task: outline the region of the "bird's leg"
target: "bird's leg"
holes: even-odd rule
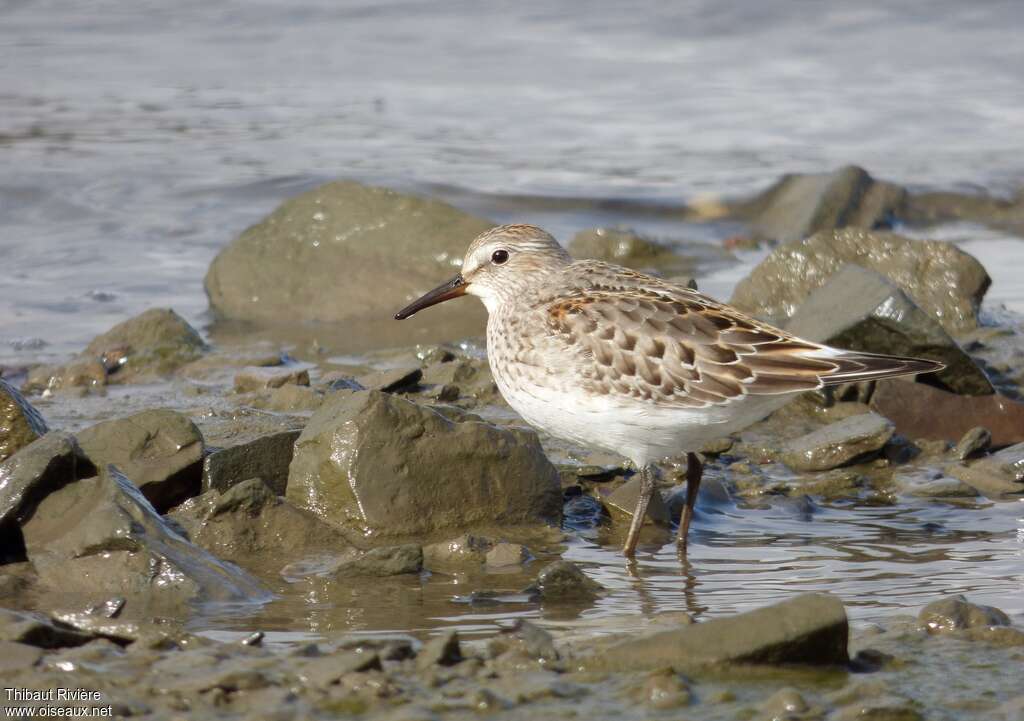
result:
[[[655,490],[653,467],[649,464],[641,467],[639,471],[640,477],[640,492],[632,519],[626,542],[623,551],[626,556],[630,558],[634,555],[638,540],[640,529],[644,522],[648,506]]]
[[[703,473],[703,466],[697,454],[690,451],[687,455],[687,469],[686,478],[687,484],[685,505],[678,530],[677,545],[684,553],[687,547],[688,533],[694,510]]]

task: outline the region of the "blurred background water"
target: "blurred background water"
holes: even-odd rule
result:
[[[498,220],[540,220],[564,239],[581,228],[609,222],[637,226],[663,236],[701,237],[703,231],[629,216],[542,212],[528,200],[495,203],[494,193],[670,201],[751,194],[789,171],[826,171],[850,162],[913,188],[983,189],[999,195],[1024,184],[1024,45],[1019,40],[1024,8],[1020,2],[747,3],[740,0],[630,3],[529,0],[518,3],[281,0],[206,2],[0,0],[0,362],[17,363],[67,356],[108,326],[153,305],[172,306],[196,324],[206,322],[202,277],[215,251],[282,200],[328,179],[344,177],[434,193]],[[991,298],[1024,310],[1024,292],[1002,279],[1023,258],[1020,242],[985,231],[986,241],[973,250],[997,277]],[[701,286],[726,295],[741,269]],[[950,232],[971,238],[974,228]]]

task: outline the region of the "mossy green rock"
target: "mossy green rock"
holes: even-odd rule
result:
[[[288,481],[287,499],[333,523],[368,537],[420,536],[484,526],[558,522],[561,510],[561,494],[558,473],[543,453],[536,435],[532,431],[499,429],[472,416],[456,413],[453,419],[399,397],[377,391],[340,391],[331,396],[313,417],[297,441]]]

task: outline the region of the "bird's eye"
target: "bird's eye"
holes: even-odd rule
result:
[[[494,264],[499,265],[504,264],[509,259],[509,255],[508,250],[500,249],[496,250],[492,253],[491,259]]]

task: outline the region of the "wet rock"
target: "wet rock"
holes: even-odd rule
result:
[[[1018,191],[1015,197],[1006,199],[983,195],[952,192],[931,192],[915,194],[910,197],[902,214],[906,222],[918,224],[931,224],[958,221],[975,222],[996,228],[1006,230],[1019,236],[1024,236],[1024,192]]]
[[[251,478],[222,491],[214,489],[188,501],[174,510],[168,517],[183,528],[191,542],[211,552],[216,556],[255,570],[270,567],[276,572],[280,565],[302,554],[328,550],[335,552],[350,545],[342,534],[309,512],[295,507],[279,496],[259,478]]]
[[[37,410],[12,386],[0,378],[0,462],[4,461],[20,449],[47,433],[48,429],[44,420]]]
[[[789,441],[784,444],[779,455],[780,460],[793,469],[799,471],[822,471],[837,468],[857,460],[866,460],[881,450],[893,435],[894,427],[888,420],[874,413],[864,413],[832,423],[804,436]]]
[[[890,227],[892,220],[906,202],[907,194],[905,189],[891,183],[876,180],[862,168],[855,166],[846,166],[830,173],[806,174],[787,174],[763,193],[749,201],[734,205],[731,214],[748,220],[754,239],[787,242],[803,238],[816,232],[852,226],[857,228],[870,229]]]
[[[934,477],[928,476],[922,477],[918,474],[898,475],[893,478],[901,491],[917,497],[932,498],[969,498],[979,496],[978,491],[971,486],[957,479],[945,476],[937,472]]]
[[[36,646],[5,640],[0,640],[0,674],[10,674],[37,666],[43,656],[42,650]],[[0,611],[0,618],[2,618],[3,611]]]
[[[449,630],[427,641],[420,650],[416,658],[416,664],[419,669],[427,669],[437,666],[450,666],[463,661],[457,632]]]
[[[197,331],[171,309],[151,309],[122,323],[94,339],[81,354],[84,358],[101,359],[109,374],[109,383],[129,383],[168,375],[180,367],[198,358],[206,347]]]
[[[396,396],[376,391],[335,392],[312,418],[296,443],[287,489],[287,498],[333,523],[368,536],[416,535],[490,524],[510,525],[558,521],[562,503],[558,473],[545,457],[535,434],[525,431],[500,429],[464,414],[457,421]]]
[[[72,435],[59,431],[54,431],[29,444],[0,464],[0,536],[12,524],[29,515],[40,501],[50,493],[73,481],[79,472],[80,451]]]
[[[502,568],[515,566],[519,566],[530,559],[530,554],[527,548],[521,544],[502,542],[493,546],[486,554],[485,562],[488,567],[495,568]]]
[[[766,700],[762,706],[761,710],[763,717],[774,721],[793,718],[800,718],[809,708],[805,698],[795,689],[787,687],[779,690]]]
[[[280,388],[287,385],[300,386],[308,386],[310,381],[308,369],[285,366],[275,367],[249,367],[241,369],[234,377],[234,390],[238,393],[242,393]]]
[[[488,552],[496,546],[493,541],[484,537],[470,534],[464,534],[458,537],[446,541],[429,544],[423,547],[424,563],[428,568],[443,568],[448,566],[470,564],[482,564],[486,562]]]
[[[96,638],[94,634],[84,633],[66,624],[49,618],[39,613],[12,610],[0,608],[0,642],[16,643],[39,648],[50,649],[82,645]]]
[[[93,358],[80,358],[63,365],[44,365],[35,367],[29,372],[23,387],[26,392],[62,391],[70,393],[76,389],[92,389],[106,386],[108,381],[107,369],[100,360]]]
[[[266,219],[245,231],[215,258],[204,281],[212,308],[222,317],[283,323],[330,322],[385,318],[457,271],[470,240],[493,225],[440,202],[347,181],[329,183],[283,203]],[[470,303],[460,303],[447,310],[444,322],[452,324],[454,336],[483,320],[481,309]]]
[[[936,318],[946,331],[953,335],[976,327],[978,309],[991,280],[978,261],[951,243],[910,239],[890,233],[848,229],[819,232],[803,240],[791,242],[776,249],[744,279],[736,287],[731,302],[748,313],[781,322],[791,317],[812,291],[821,286],[844,265],[851,263],[881,274],[907,295],[919,308]]]
[[[639,474],[635,474],[633,478],[627,481],[610,493],[601,498],[612,519],[628,525],[631,521],[640,492],[641,482]],[[671,521],[668,509],[660,493],[655,492],[649,504],[644,524],[670,525]]]
[[[670,666],[678,670],[725,664],[752,664],[775,665],[802,664],[820,666],[848,664],[848,622],[842,603],[830,594],[810,593],[777,604],[726,618],[716,619],[671,630],[658,631],[636,638],[620,641],[581,661],[585,666],[597,670],[632,670]]]
[[[161,513],[200,492],[204,449],[203,439],[197,427],[184,415],[168,409],[146,411],[124,418],[104,422],[88,428],[78,433],[78,442],[84,453],[96,467],[102,469],[111,464],[116,465],[129,478],[138,485],[144,496]]]
[[[241,481],[258,477],[277,494],[284,495],[287,484],[288,472],[294,451],[294,445],[300,434],[301,430],[284,430],[247,440],[242,436],[239,443],[221,448],[211,448],[203,460],[202,473],[202,489],[206,491],[213,490],[224,492]]]
[[[992,434],[985,428],[981,426],[976,426],[965,433],[963,437],[958,441],[953,451],[956,458],[962,461],[983,453],[990,448],[992,441]]]
[[[919,622],[931,633],[942,633],[973,628],[996,626],[1010,626],[1010,619],[1006,614],[997,608],[970,603],[963,594],[952,597],[940,599],[925,606],[918,615]]]
[[[100,476],[77,481],[51,493],[37,505],[36,510],[21,528],[28,557],[38,572],[41,584],[51,590],[100,596],[100,600],[115,594],[157,604],[173,604],[195,599],[249,601],[265,597],[265,591],[253,578],[236,567],[222,562],[179,536],[156,511],[132,482],[112,467]]]
[[[925,717],[914,706],[912,702],[896,696],[884,696],[876,698],[859,700],[840,709],[835,716],[835,721],[925,721]]]
[[[373,577],[384,577],[419,572],[423,565],[423,552],[420,546],[413,544],[403,544],[405,545],[381,547],[354,555],[340,563],[333,572],[334,577],[368,576]]]
[[[324,393],[316,389],[307,386],[293,385],[286,385],[261,394],[251,401],[250,405],[256,408],[273,411],[292,413],[315,411],[322,405],[324,398]]]
[[[856,265],[848,264],[838,269],[822,286],[812,290],[786,325],[786,329],[797,336],[851,350],[933,359],[947,364],[944,370],[928,376],[929,382],[938,382],[947,390],[966,395],[982,395],[994,393],[994,388],[984,372],[947,333],[937,319],[920,309],[904,292],[882,275]]]
[[[667,710],[688,706],[692,701],[692,695],[688,686],[684,679],[670,668],[655,671],[647,677],[640,692],[640,699],[646,706],[658,710]]]
[[[1024,442],[1004,449],[996,453],[965,465],[955,464],[947,468],[947,473],[970,485],[991,499],[1014,498],[1024,494]]]
[[[414,389],[424,374],[420,367],[405,367],[378,371],[356,378],[356,385],[362,388],[390,393],[400,392]]]
[[[893,422],[898,433],[909,438],[939,440],[956,443],[974,427],[983,426],[991,432],[993,446],[998,447],[1024,442],[1024,404],[998,394],[982,396],[961,396],[921,383],[910,383],[898,380],[879,381],[870,401],[872,409]]]
[[[524,619],[517,619],[511,628],[503,630],[502,635],[491,640],[490,651],[495,656],[511,652],[520,652],[524,657],[545,662],[558,661],[560,655],[555,645],[553,636],[547,631],[533,623]]]
[[[544,567],[538,575],[535,585],[526,591],[534,591],[542,601],[551,602],[578,602],[594,600],[603,588],[599,583],[589,578],[576,564],[569,561],[560,560],[551,563]]]

